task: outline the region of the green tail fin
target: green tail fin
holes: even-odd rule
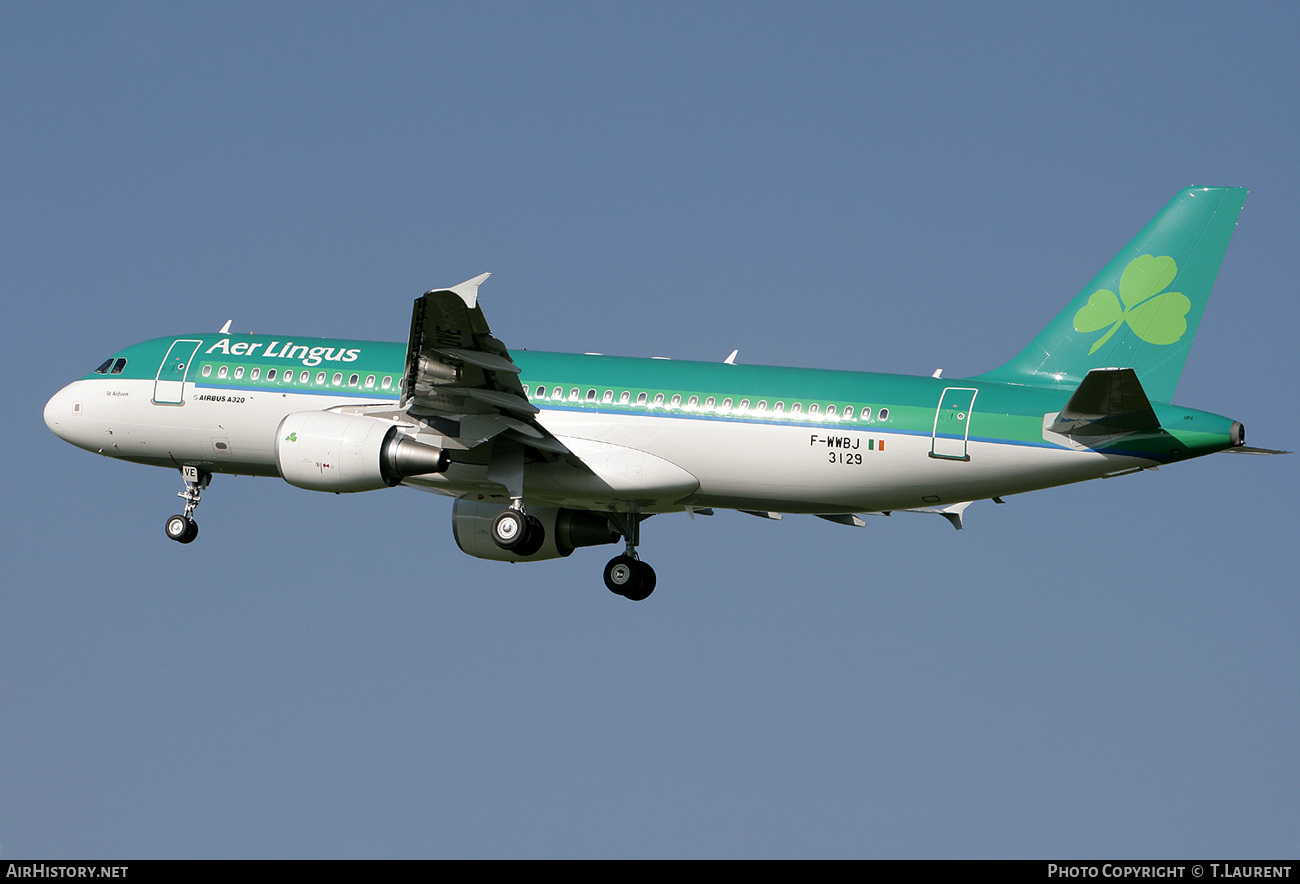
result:
[[[1184,189],[1170,201],[1022,352],[1004,365],[976,379],[1075,389],[1091,369],[1116,367],[1133,368],[1151,400],[1167,403],[1171,400],[1247,193],[1245,188],[1197,187]]]

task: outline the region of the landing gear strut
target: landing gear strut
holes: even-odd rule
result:
[[[196,467],[187,465],[181,468],[181,473],[185,483],[185,490],[177,493],[185,502],[184,513],[170,516],[165,523],[165,531],[168,538],[181,543],[188,544],[198,536],[198,525],[191,515],[199,504],[202,490],[210,484],[211,474]]]
[[[625,538],[626,546],[625,554],[614,557],[606,564],[603,575],[605,584],[610,591],[633,601],[641,601],[649,597],[656,587],[657,581],[655,572],[650,565],[640,560],[636,552],[636,547],[639,543],[639,533],[640,517],[635,513],[610,515]]]

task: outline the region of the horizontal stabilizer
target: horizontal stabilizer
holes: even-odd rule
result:
[[[1076,436],[1107,436],[1159,429],[1159,421],[1133,368],[1100,368],[1089,371],[1064,408],[1048,428],[1052,432]]]
[[[1251,447],[1242,445],[1225,449],[1226,452],[1232,453],[1256,455],[1270,455],[1291,454],[1292,452],[1288,451]]]

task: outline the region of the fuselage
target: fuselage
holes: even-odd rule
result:
[[[541,504],[597,508],[633,499],[644,512],[716,507],[778,512],[853,513],[938,506],[1055,486],[1213,453],[1232,446],[1232,419],[1172,405],[1154,406],[1162,428],[1084,447],[1044,429],[1069,398],[1069,391],[987,381],[515,350],[510,353],[529,401],[540,410],[537,420],[600,478],[597,482],[565,460],[530,462],[525,476],[528,498]],[[276,432],[286,414],[399,403],[405,383],[406,345],[385,342],[206,333],[154,339],[123,349],[95,371],[60,390],[45,407],[45,421],[58,436],[82,448],[127,461],[174,468],[190,463],[214,473],[277,476]],[[405,482],[455,496],[496,496],[485,464],[453,454],[449,471]]]

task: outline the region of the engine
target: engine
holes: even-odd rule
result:
[[[452,526],[455,540],[462,551],[478,558],[514,562],[543,560],[568,556],[577,548],[618,542],[621,535],[613,529],[605,516],[595,512],[555,508],[528,507],[527,513],[541,522],[545,533],[542,545],[538,551],[528,556],[521,556],[497,546],[491,537],[492,522],[504,507],[501,503],[458,499],[453,506]]]
[[[445,471],[450,460],[444,449],[418,442],[405,435],[394,424],[361,415],[330,412],[299,412],[287,415],[281,422],[277,431],[275,446],[277,465],[283,478],[292,485],[309,490],[333,492],[359,492],[395,486],[407,477]]]

